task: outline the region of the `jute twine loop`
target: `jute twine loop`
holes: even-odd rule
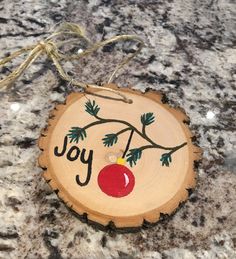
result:
[[[144,45],[143,40],[139,37],[135,35],[123,35],[115,36],[109,39],[96,43],[92,44],[90,40],[86,37],[84,32],[82,28],[78,25],[73,23],[64,23],[60,25],[58,30],[57,30],[44,40],[42,40],[38,43],[30,46],[21,48],[21,49],[14,52],[7,57],[3,58],[0,62],[0,66],[3,66],[7,63],[11,61],[15,58],[21,55],[29,52],[29,53],[25,60],[14,70],[8,75],[4,79],[0,80],[0,90],[10,86],[37,58],[43,54],[45,54],[51,59],[57,70],[61,78],[73,85],[80,87],[84,89],[89,88],[101,89],[112,92],[120,96],[124,102],[128,103],[132,103],[132,101],[119,91],[112,89],[108,87],[101,86],[94,84],[87,84],[83,82],[79,82],[68,75],[62,66],[61,63],[62,60],[67,61],[78,60],[85,56],[90,54],[94,52],[105,45],[121,41],[134,41],[139,43],[138,49],[133,53],[122,61],[116,68],[110,77],[107,83],[110,83],[119,69],[120,69],[139,53]],[[78,38],[82,39],[91,46],[82,52],[77,54],[71,55],[64,54],[60,53],[58,48],[63,46],[69,43],[77,41],[78,43]],[[51,39],[55,38],[59,36],[64,36],[71,37],[67,40],[57,42]],[[76,39],[72,37],[77,37]]]

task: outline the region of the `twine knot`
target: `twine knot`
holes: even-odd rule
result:
[[[79,25],[71,23],[64,23],[58,31],[54,32],[52,35],[36,44],[31,46],[25,47],[13,53],[9,56],[0,60],[0,67],[11,61],[15,58],[25,53],[29,52],[27,58],[12,72],[7,76],[4,79],[0,80],[0,89],[7,87],[13,83],[43,52],[52,60],[61,78],[76,86],[80,87],[84,89],[89,88],[96,88],[101,89],[112,92],[120,96],[124,102],[128,103],[132,103],[132,100],[127,98],[124,94],[117,90],[112,89],[108,87],[100,86],[92,84],[87,84],[76,80],[70,77],[65,71],[60,63],[61,60],[67,60],[71,61],[75,59],[79,60],[80,58],[92,53],[93,52],[106,45],[120,41],[134,41],[139,43],[138,49],[118,65],[110,77],[107,83],[110,83],[119,69],[120,69],[139,53],[144,45],[142,39],[135,35],[125,35],[115,36],[107,40],[90,45],[92,46],[81,53],[74,55],[68,55],[59,53],[58,46],[62,46],[68,43],[73,41],[78,40],[78,37],[82,39],[91,44],[91,41],[85,36],[83,31]],[[55,42],[51,39],[61,35],[66,36],[64,35],[76,36],[77,39],[64,40],[60,42]]]
[[[50,56],[53,55],[57,57],[59,59],[60,57],[58,53],[56,44],[54,42],[50,41],[41,41],[37,44],[42,48],[40,49],[44,50],[48,57],[52,57]]]

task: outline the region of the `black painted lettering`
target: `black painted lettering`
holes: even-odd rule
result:
[[[84,182],[81,182],[80,177],[79,175],[76,175],[76,181],[78,185],[82,186],[86,186],[89,182],[91,178],[92,170],[93,154],[93,150],[89,150],[88,156],[86,159],[86,149],[83,148],[81,153],[81,151],[80,148],[76,146],[68,147],[67,146],[68,142],[68,137],[66,136],[65,135],[63,145],[60,149],[58,146],[55,146],[54,151],[54,155],[58,157],[60,157],[66,155],[67,160],[71,161],[72,162],[78,159],[80,155],[80,160],[82,163],[87,165],[87,174]],[[67,147],[69,150],[67,152]]]
[[[68,138],[69,137],[65,136],[62,150],[61,152],[58,152],[58,147],[57,145],[54,149],[54,155],[59,157],[64,155],[66,151],[67,146]]]
[[[79,175],[76,175],[76,181],[78,185],[83,186],[87,185],[89,182],[91,177],[92,169],[93,152],[93,150],[91,150],[90,149],[89,154],[87,159],[85,159],[85,155],[86,151],[87,150],[83,149],[80,157],[81,162],[88,165],[87,174],[86,180],[83,182],[80,181],[80,179]]]
[[[67,159],[70,161],[74,161],[78,159],[80,153],[80,149],[76,146],[72,146],[68,152],[67,155]],[[75,152],[74,157],[72,153],[73,153],[73,151],[75,151],[74,154]]]

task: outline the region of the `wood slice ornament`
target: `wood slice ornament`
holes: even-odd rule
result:
[[[144,41],[138,35],[118,35],[96,43],[87,38],[84,31],[79,25],[72,23],[65,23],[60,25],[51,35],[37,43],[30,46],[23,47],[0,60],[0,66],[5,65],[18,56],[28,53],[24,61],[0,81],[0,90],[10,86],[40,55],[45,54],[52,61],[61,79],[85,90],[85,93],[74,93],[68,96],[65,104],[56,106],[49,120],[47,129],[43,131],[39,141],[39,146],[42,150],[39,160],[39,164],[44,170],[43,176],[58,195],[71,209],[81,215],[86,215],[88,219],[104,226],[110,226],[111,221],[117,228],[129,228],[142,226],[144,221],[152,223],[157,222],[161,214],[171,214],[188,195],[187,189],[195,187],[195,174],[193,170],[194,161],[200,158],[201,150],[192,144],[191,139],[192,135],[185,123],[188,119],[182,111],[172,108],[161,102],[161,95],[152,90],[143,94],[129,89],[121,89],[113,84],[100,86],[79,81],[69,75],[63,68],[62,61],[69,61],[78,60],[109,44],[125,41],[132,41],[137,43],[136,47],[116,68],[107,82],[111,82],[118,70],[120,69],[139,53],[144,45]],[[87,48],[77,54],[63,53],[62,49],[68,49],[69,44],[75,42],[87,43]],[[132,103],[126,102],[132,99]]]
[[[161,95],[152,90],[142,93],[128,89],[118,88],[114,83],[105,86],[123,92],[133,103],[125,103],[117,99],[114,93],[103,90],[91,90],[85,93],[73,93],[68,96],[65,104],[57,105],[51,114],[47,128],[42,134],[39,140],[39,146],[42,152],[39,158],[39,164],[44,170],[43,175],[53,190],[58,190],[57,194],[69,207],[80,215],[87,215],[88,220],[107,226],[112,221],[117,228],[129,228],[142,226],[144,221],[154,223],[158,221],[161,213],[170,215],[188,196],[187,190],[195,186],[195,175],[193,167],[194,161],[200,159],[201,151],[197,146],[193,145],[191,139],[192,135],[186,123],[189,119],[181,110],[172,108],[161,102]]]

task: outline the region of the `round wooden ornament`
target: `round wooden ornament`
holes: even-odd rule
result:
[[[170,215],[188,196],[188,189],[193,188],[195,184],[194,161],[200,159],[201,149],[193,145],[191,139],[192,135],[186,123],[189,119],[181,110],[172,108],[161,102],[161,95],[152,90],[142,93],[129,89],[122,89],[113,84],[107,86],[124,93],[127,98],[131,99],[133,103],[125,103],[117,99],[113,93],[102,90],[91,90],[85,93],[73,93],[67,97],[65,104],[57,105],[51,114],[47,129],[43,131],[39,141],[39,146],[42,152],[39,158],[39,164],[44,170],[43,175],[53,189],[57,191],[58,196],[73,210],[81,215],[87,215],[88,220],[107,226],[112,222],[118,228],[141,227],[144,221],[154,223],[158,221],[161,213]]]

